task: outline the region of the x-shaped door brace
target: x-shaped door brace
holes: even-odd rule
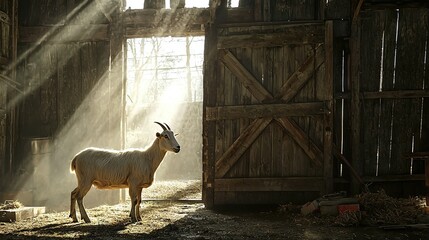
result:
[[[285,106],[290,105],[289,111],[297,110],[289,103],[309,80],[315,70],[321,66],[325,60],[323,47],[319,46],[316,50],[315,54],[306,59],[304,63],[289,77],[278,93],[274,96],[264,88],[261,84],[239,61],[231,52],[225,49],[219,50],[220,59],[224,64],[250,92],[260,103],[273,102],[282,98]],[[255,106],[253,110],[261,114],[252,122],[248,126],[227,150],[216,162],[215,167],[215,177],[222,178],[239,159],[269,124],[274,119],[282,126],[303,150],[318,166],[322,166],[323,153],[319,148],[294,121],[285,116],[274,117],[269,111],[266,115],[257,111]],[[211,120],[219,119],[216,116],[226,115],[221,108],[213,107],[208,107],[207,112],[206,119]],[[324,102],[317,102],[315,103],[307,103],[310,105],[308,109],[314,109],[317,114],[324,114]],[[286,106],[286,110],[281,111],[283,114],[288,111]]]

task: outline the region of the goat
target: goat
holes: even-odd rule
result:
[[[129,188],[129,193],[131,200],[131,207],[130,216],[132,222],[141,221],[140,210],[141,196],[142,188],[150,187],[154,179],[154,174],[167,152],[168,151],[178,153],[180,150],[180,146],[177,141],[174,134],[168,125],[155,122],[163,128],[163,133],[156,133],[156,138],[151,146],[145,150],[137,149],[130,149],[121,151],[92,148],[88,148],[76,154],[70,165],[71,172],[75,172],[77,179],[77,186],[71,193],[71,197],[70,216],[74,223],[78,221],[76,215],[76,201],[77,201],[81,217],[87,224],[90,220],[83,205],[83,198],[90,189],[92,185],[100,189],[110,189]]]

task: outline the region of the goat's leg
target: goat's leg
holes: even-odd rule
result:
[[[76,215],[76,204],[77,194],[79,190],[77,187],[71,192],[71,198],[70,213],[69,218],[70,216],[73,220],[73,222],[78,222]]]
[[[78,202],[79,210],[81,215],[81,219],[83,219],[86,223],[90,223],[91,222],[87,214],[83,204],[83,198],[87,193],[90,189],[91,188],[91,184],[85,184],[85,185],[80,187],[80,190],[77,197],[77,204]]]
[[[135,212],[137,221],[141,221],[142,219],[140,214],[140,210],[141,198],[142,188],[138,188],[137,193],[137,197],[136,208]]]
[[[130,213],[131,221],[133,222],[137,222],[136,210],[137,200],[137,194],[138,190],[137,187],[131,186],[129,186],[129,193],[131,201],[131,208]]]

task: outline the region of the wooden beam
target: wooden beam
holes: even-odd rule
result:
[[[265,192],[276,191],[315,191],[319,192],[322,187],[324,183],[324,179],[321,177],[292,177],[288,178],[229,178],[215,179],[215,191],[229,191],[246,192],[244,191],[252,192],[256,192],[261,191]]]
[[[363,98],[366,99],[370,99],[389,98],[393,99],[402,98],[416,98],[429,97],[429,90],[404,90],[400,91],[392,91],[372,92],[364,92],[363,94]]]
[[[292,116],[301,116],[320,115],[325,113],[324,106],[324,102],[310,102],[306,103],[277,104],[239,105],[241,106],[231,106],[209,107],[206,110],[206,120],[212,121],[217,120],[233,119],[248,118],[252,119],[257,118],[273,117],[274,118]]]
[[[361,10],[364,0],[359,0],[359,1],[355,9],[353,17],[352,22],[355,22],[356,21],[359,14]]]
[[[250,91],[255,98],[261,102],[264,102],[273,98],[272,96],[254,76],[246,69],[232,53],[228,50],[220,50],[219,55],[220,59],[225,65],[237,78],[242,84],[246,88]]]
[[[217,50],[211,46],[216,45],[217,41],[217,24],[215,21],[213,24],[207,25],[205,34],[204,51],[204,59],[205,63],[203,67],[204,69],[203,82],[204,86],[203,91],[203,119],[202,126],[203,130],[202,139],[203,143],[202,150],[202,166],[203,170],[202,179],[202,198],[206,208],[214,208],[214,183],[215,173],[216,151],[215,147],[216,143],[216,122],[212,121],[208,121],[205,119],[207,114],[205,112],[207,108],[215,106],[217,102],[217,96],[216,91],[219,81],[217,67],[219,65],[218,61]]]
[[[267,26],[261,29],[269,28],[264,31],[262,31],[228,36],[219,36],[219,40],[217,46],[218,49],[235,48],[253,48],[270,47],[283,46],[287,44],[316,44],[324,42],[324,25],[317,23],[303,23],[301,24],[291,24],[288,26],[283,26],[281,30],[273,31]]]
[[[352,148],[351,149],[351,157],[352,165],[359,175],[362,175],[363,171],[363,162],[360,156],[360,148],[361,144],[360,140],[361,132],[360,134],[361,122],[360,107],[361,103],[360,98],[360,71],[361,73],[360,64],[360,28],[361,24],[357,21],[352,22],[351,30],[350,49],[349,74],[351,93],[351,104],[350,108],[351,112],[350,114],[351,124],[350,140]],[[360,192],[361,185],[356,179],[352,179],[351,184],[351,193],[356,194]]]
[[[363,176],[362,178],[364,182],[394,182],[413,181],[420,181],[425,180],[425,175],[423,174],[415,174],[411,175],[395,175],[375,176]]]
[[[257,119],[252,122],[241,134],[235,141],[221,157],[217,160],[215,168],[215,174],[216,178],[222,178],[238,160],[251,145],[267,126],[271,122],[272,118],[267,118],[263,119]]]
[[[317,166],[322,166],[323,154],[322,152],[312,140],[308,138],[307,134],[294,122],[286,118],[276,118],[275,120],[279,122],[286,130],[289,134],[303,150],[309,157]]]
[[[147,26],[151,27],[168,26],[178,22],[184,25],[203,25],[208,23],[210,19],[210,10],[203,8],[178,8],[176,9],[145,9],[127,10],[123,13],[125,26]]]
[[[333,160],[332,156],[333,144],[333,112],[334,108],[333,104],[334,74],[334,25],[333,21],[326,21],[325,26],[325,42],[324,47],[325,53],[324,57],[325,67],[325,71],[324,88],[322,92],[324,96],[325,104],[327,110],[324,116],[323,122],[324,126],[323,133],[323,161],[325,183],[324,190],[324,194],[328,194],[333,192]],[[316,60],[317,58],[317,52],[316,54]]]
[[[428,98],[429,96],[429,90],[424,89],[426,90],[399,90],[395,91],[369,92],[363,92],[359,95],[361,100],[366,99],[392,99],[413,98]],[[350,99],[351,97],[351,93],[349,92],[346,92],[342,93],[336,93],[335,96],[336,99]]]
[[[316,69],[325,61],[325,54],[324,47],[318,47],[316,50],[316,54],[309,56],[299,68],[286,80],[285,84],[281,87],[279,91],[275,96],[276,100],[280,98],[287,103],[296,96],[296,95],[308,81],[313,74]]]
[[[31,27],[21,26],[19,29],[19,42],[22,43],[47,42],[63,43],[64,42],[76,42],[99,41],[110,41],[109,32],[109,24],[86,24],[84,25],[77,25],[55,26],[51,27],[47,26],[35,26]]]
[[[171,27],[165,28],[161,31],[159,30],[160,28],[153,27],[137,26],[127,26],[125,29],[125,38],[149,38],[154,36],[157,37],[161,37],[170,36],[175,37],[198,36],[204,36],[204,29],[199,25],[193,25],[186,25],[185,29],[181,28]]]

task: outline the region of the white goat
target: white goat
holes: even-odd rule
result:
[[[92,148],[88,148],[78,153],[71,162],[71,171],[76,173],[78,185],[71,193],[71,197],[70,216],[73,220],[73,222],[77,222],[75,205],[77,200],[81,217],[88,224],[90,220],[83,205],[83,198],[90,189],[92,185],[100,189],[110,189],[129,188],[129,193],[131,200],[131,209],[130,216],[132,222],[141,221],[140,210],[141,196],[142,188],[146,188],[150,186],[154,179],[154,174],[168,150],[177,153],[180,151],[180,146],[175,138],[175,136],[168,125],[155,122],[163,128],[163,133],[156,133],[156,139],[150,147],[144,150],[136,149],[132,149],[120,151]]]

